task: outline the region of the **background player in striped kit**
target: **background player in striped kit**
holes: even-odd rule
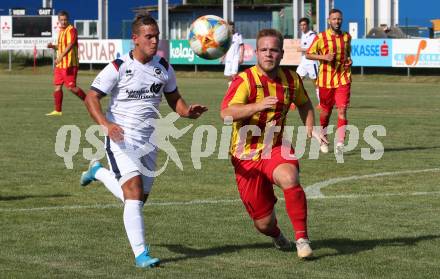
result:
[[[329,11],[329,17],[328,21],[330,28],[316,36],[306,55],[307,59],[320,60],[319,75],[318,79],[321,111],[320,114],[320,123],[323,130],[323,134],[326,135],[329,122],[333,107],[336,104],[338,111],[338,118],[337,125],[338,129],[337,142],[335,150],[339,154],[343,153],[344,142],[345,138],[345,127],[348,123],[347,118],[347,109],[349,105],[350,98],[351,78],[351,67],[352,63],[351,54],[351,37],[349,33],[341,31],[342,20],[342,12],[336,8]],[[328,153],[328,143],[322,143],[321,150],[324,153]]]
[[[68,89],[82,100],[84,100],[86,95],[81,88],[77,87],[76,82],[79,64],[78,51],[78,40],[77,31],[75,27],[69,23],[69,14],[65,11],[60,11],[58,14],[58,19],[60,26],[59,33],[56,46],[49,42],[47,47],[56,50],[57,55],[55,61],[54,78],[53,82],[55,86],[53,94],[54,100],[54,109],[55,110],[45,115],[50,116],[61,116],[62,114],[63,89],[62,88],[64,83]]]

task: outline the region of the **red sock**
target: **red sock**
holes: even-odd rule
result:
[[[346,131],[345,127],[340,129],[339,128],[347,125],[348,121],[346,119],[342,119],[338,118],[337,124],[338,132],[338,142],[344,142],[345,138]]]
[[[71,91],[76,95],[80,98],[80,99],[84,101],[84,100],[86,96],[85,92],[80,88],[78,88],[78,92],[75,92]]]
[[[306,199],[305,194],[300,184],[292,187],[285,190],[284,191],[285,202],[286,206],[286,210],[289,217],[293,226],[295,233],[295,239],[297,240],[301,238],[308,238],[307,231],[307,203]]]
[[[61,112],[62,110],[63,92],[62,90],[57,90],[59,91],[54,91],[53,95],[54,99],[54,103],[55,109],[56,111]]]
[[[331,114],[322,110],[320,114],[320,124],[322,128],[322,129],[326,129],[329,123],[330,118]]]
[[[262,232],[267,236],[269,236],[275,238],[279,236],[281,232],[277,224],[277,220],[275,217],[274,225],[271,231],[267,232]]]

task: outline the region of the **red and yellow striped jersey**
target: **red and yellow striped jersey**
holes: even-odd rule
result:
[[[63,57],[61,62],[56,65],[56,67],[61,68],[66,68],[80,65],[79,64],[78,53],[78,49],[77,32],[76,28],[69,24],[67,27],[59,32],[57,44],[58,49],[57,50],[58,56],[61,52],[62,54],[67,47],[67,46],[73,42],[74,44],[68,53]]]
[[[309,99],[299,76],[294,71],[283,68],[278,69],[277,77],[273,80],[259,72],[258,67],[254,66],[241,73],[234,79],[227,92],[222,102],[222,110],[234,104],[244,104],[257,103],[269,96],[276,96],[279,100],[273,109],[256,113],[248,119],[240,121],[234,121],[230,149],[231,155],[239,159],[246,159],[259,160],[265,146],[269,145],[276,146],[282,144],[282,137],[286,120],[286,116],[292,103],[298,106],[305,104]]]
[[[320,60],[318,83],[319,87],[330,88],[334,88],[351,83],[351,67],[344,67],[347,57],[350,57],[351,47],[351,35],[344,31],[341,35],[333,34],[332,30],[330,28],[324,32],[319,33],[315,38],[307,53],[312,54],[324,55],[330,53],[335,53],[335,59],[331,62]]]

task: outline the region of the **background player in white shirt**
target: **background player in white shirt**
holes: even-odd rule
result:
[[[316,80],[318,76],[318,68],[319,66],[317,61],[307,59],[304,55],[316,37],[316,33],[309,28],[310,22],[308,18],[301,18],[299,21],[300,30],[302,31],[301,40],[301,44],[297,51],[302,52],[302,56],[300,64],[296,71],[303,80],[307,75],[311,79],[314,84],[317,98],[318,98],[318,103],[317,108],[319,108],[319,88]]]
[[[99,180],[118,198],[125,203],[123,217],[125,229],[135,257],[136,266],[143,268],[153,267],[159,265],[159,259],[151,257],[144,236],[144,225],[142,209],[150,191],[154,178],[145,174],[144,167],[151,171],[155,170],[156,157],[157,149],[151,136],[155,129],[154,123],[163,94],[170,107],[181,116],[191,118],[197,118],[208,109],[200,105],[187,105],[179,93],[173,68],[165,59],[156,55],[159,42],[159,29],[157,23],[150,15],[140,14],[134,20],[132,24],[132,39],[135,47],[130,53],[114,61],[105,67],[96,77],[86,98],[85,103],[90,114],[97,123],[105,127],[107,134],[105,147],[111,171],[105,168],[97,161],[92,161],[88,170],[81,175],[81,185],[85,186],[94,180]],[[106,115],[102,112],[100,99],[109,94],[111,98]],[[147,150],[140,148],[146,146]]]
[[[231,45],[226,54],[223,58],[225,64],[224,75],[230,78],[229,85],[233,79],[234,79],[238,72],[239,65],[243,63],[244,55],[244,44],[242,39],[242,35],[236,32],[235,31],[235,23],[231,21],[227,23],[230,25],[233,34],[232,41]]]

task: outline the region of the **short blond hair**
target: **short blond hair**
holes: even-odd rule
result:
[[[279,40],[280,44],[280,49],[283,49],[283,43],[284,39],[283,36],[278,30],[274,29],[263,29],[258,32],[256,41],[257,43],[257,49],[258,47],[258,42],[260,38],[265,37],[275,37]]]

